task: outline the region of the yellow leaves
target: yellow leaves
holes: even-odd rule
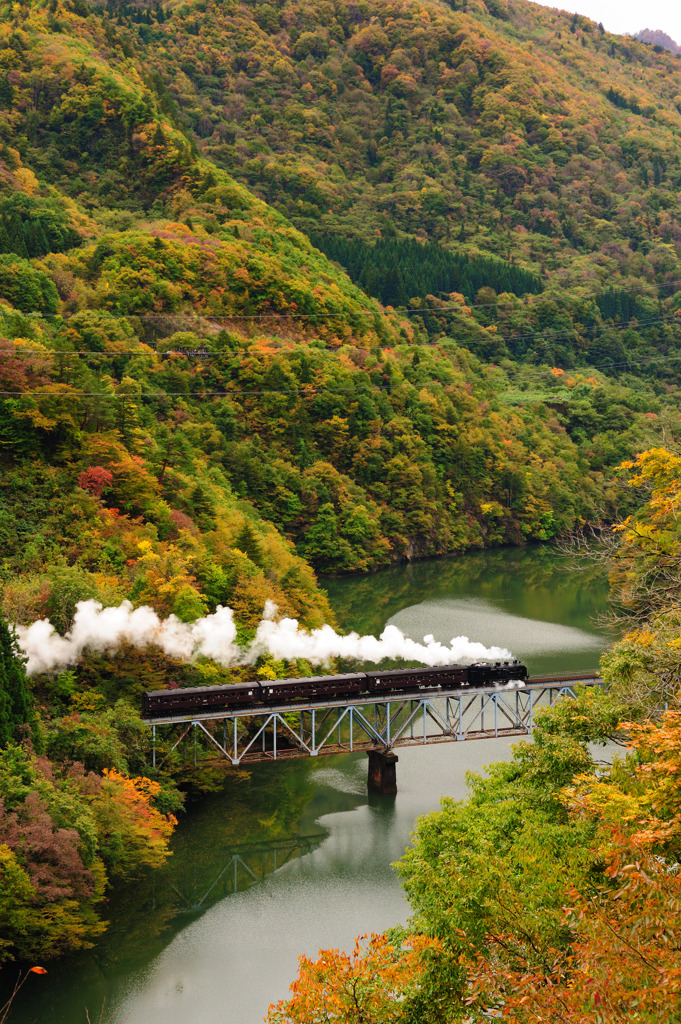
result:
[[[639,486],[645,481],[652,481],[656,487],[674,487],[678,490],[681,485],[681,457],[675,455],[664,448],[654,448],[645,451],[636,456],[635,461],[627,460],[621,463],[620,468],[625,469],[637,469],[638,473],[630,481],[631,485]]]
[[[104,769],[101,794],[95,794],[92,798],[92,804],[100,829],[112,836],[120,836],[119,842],[127,849],[125,855],[129,862],[120,864],[122,873],[127,874],[137,870],[142,866],[158,866],[169,856],[168,841],[178,820],[172,815],[163,815],[152,805],[162,788],[159,783],[144,777],[131,778],[113,769]]]
[[[676,600],[681,588],[681,582],[674,568],[679,558],[681,547],[681,458],[661,447],[641,452],[635,459],[622,462],[620,469],[630,472],[629,485],[648,488],[650,492],[648,499],[636,513],[614,528],[624,535],[611,579],[620,587],[620,599],[631,608],[648,616],[660,603],[660,581],[664,580],[663,600],[670,604]]]
[[[491,501],[489,502],[482,502],[480,505],[480,509],[483,515],[487,518],[496,518],[504,516],[505,511],[498,501]]]
[[[160,556],[153,551],[153,546],[151,540],[145,539],[138,542],[137,547],[140,553],[141,559],[149,564],[150,564],[160,561]]]
[[[19,167],[14,171],[14,175],[23,191],[29,194],[33,194],[37,192],[39,188],[39,183],[33,171],[26,167]]]
[[[649,630],[644,630],[627,633],[623,640],[638,644],[642,646],[651,646],[655,638],[653,633]]]

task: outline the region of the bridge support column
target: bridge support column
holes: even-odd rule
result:
[[[368,757],[368,790],[387,795],[397,794],[396,775],[396,765],[398,758],[394,752],[377,749],[371,749],[367,751]]]

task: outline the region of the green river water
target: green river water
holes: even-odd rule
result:
[[[230,769],[223,792],[208,797],[184,817],[172,842],[173,854],[164,868],[112,898],[108,906],[109,930],[95,948],[73,960],[50,966],[48,976],[31,977],[7,1024],[86,1024],[86,1007],[92,1021],[138,1024],[260,1024],[270,1002],[284,997],[296,972],[298,955],[329,947],[349,948],[357,934],[381,930],[408,917],[409,912],[392,865],[405,849],[417,816],[436,808],[442,795],[465,796],[465,773],[508,755],[508,739],[399,749],[397,798],[367,797],[365,755],[359,754],[254,766],[247,772]],[[451,560],[404,565],[372,576],[324,581],[341,629],[377,633],[390,621],[418,641],[428,632],[444,642],[463,633],[473,640],[504,646],[528,664],[532,674],[595,668],[608,637],[596,620],[607,608],[607,582],[602,568],[582,564],[547,547],[468,554]]]

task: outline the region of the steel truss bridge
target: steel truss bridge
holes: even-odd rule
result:
[[[146,718],[152,730],[152,764],[159,764],[184,742],[184,754],[190,741],[196,758],[199,741],[234,766],[263,762],[362,751],[392,753],[396,747],[529,735],[533,729],[535,710],[551,705],[560,697],[575,697],[575,686],[601,686],[604,682],[593,673],[551,677],[536,677],[520,687],[401,693],[382,697],[340,698],[311,703],[291,703],[279,706],[220,709]]]

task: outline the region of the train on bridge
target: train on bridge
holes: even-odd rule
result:
[[[145,692],[143,696],[143,717],[150,718],[181,716],[196,713],[239,711],[302,702],[311,703],[374,697],[378,699],[404,694],[421,695],[425,692],[456,692],[487,687],[502,687],[525,683],[528,675],[527,667],[515,661],[383,670],[356,673],[246,682],[220,686],[177,688]]]

